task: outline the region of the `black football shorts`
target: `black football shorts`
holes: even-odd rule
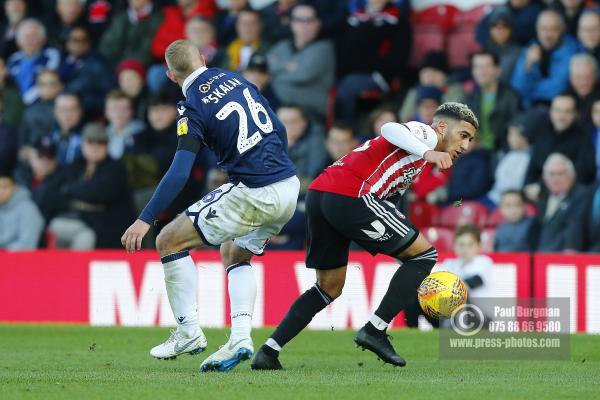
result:
[[[417,239],[419,232],[391,203],[386,202],[371,194],[360,197],[351,197],[332,193],[309,190],[306,199],[307,233],[307,248],[306,267],[317,269],[333,269],[347,265],[350,242],[353,241],[373,255],[381,253],[394,257],[409,246]]]

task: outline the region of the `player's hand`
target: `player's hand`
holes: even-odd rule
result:
[[[140,250],[142,241],[143,238],[150,228],[150,225],[145,222],[141,220],[137,219],[125,232],[122,237],[121,240],[122,245],[125,247],[128,253],[133,253],[137,250]]]
[[[423,159],[428,162],[434,164],[440,169],[446,169],[452,167],[452,161],[451,157],[448,153],[436,151],[432,150],[424,152]]]

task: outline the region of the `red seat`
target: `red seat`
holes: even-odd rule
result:
[[[488,217],[488,212],[485,206],[475,201],[465,201],[459,207],[449,206],[443,209],[440,214],[440,218],[438,222],[439,225],[446,227],[454,228],[460,225],[469,224],[473,224],[479,226],[484,226]]]
[[[56,240],[56,235],[51,229],[47,228],[44,233],[46,244],[46,248],[51,249],[57,249],[56,244],[57,238]]]
[[[475,26],[467,26],[451,32],[448,37],[447,49],[448,57],[448,61],[451,68],[464,68],[470,66],[470,58],[472,54],[480,50],[480,47],[475,38]]]
[[[454,18],[453,23],[453,27],[458,28],[462,25],[470,25],[474,26],[478,25],[485,15],[492,11],[494,6],[490,4],[484,4],[465,10],[458,10],[453,14]]]
[[[422,201],[416,201],[418,202],[411,203],[409,207],[409,221],[420,229],[430,226],[435,225],[439,217],[440,209],[436,205],[432,204]]]
[[[422,230],[422,232],[424,235],[436,249],[439,252],[451,252],[453,247],[453,239],[454,233],[452,229],[441,227],[428,227]]]
[[[494,249],[494,245],[496,230],[492,228],[486,228],[488,229],[484,229],[481,233],[481,248],[482,252],[487,253],[491,253]]]
[[[435,5],[437,6],[432,6],[419,11],[413,11],[411,15],[411,24],[413,28],[419,26],[431,25],[439,27],[444,32],[446,32],[454,26],[455,17],[458,11],[456,7],[449,5]]]
[[[435,25],[413,25],[413,43],[409,65],[414,68],[419,68],[421,65],[426,54],[432,51],[443,51],[445,48],[445,33],[443,29]]]

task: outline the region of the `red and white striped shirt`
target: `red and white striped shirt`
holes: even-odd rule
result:
[[[359,197],[371,192],[383,200],[398,194],[403,194],[427,163],[421,156],[412,154],[388,141],[384,137],[380,136],[361,145],[324,170],[312,183],[309,189],[355,197]],[[413,121],[404,124],[417,139],[433,150],[437,144],[437,135],[430,126]]]

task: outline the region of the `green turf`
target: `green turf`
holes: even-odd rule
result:
[[[600,398],[600,336],[572,336],[572,361],[438,361],[438,334],[406,330],[393,332],[395,347],[409,361],[406,368],[395,368],[381,364],[371,353],[358,351],[353,345],[351,331],[305,331],[288,346],[281,358],[287,371],[267,372],[251,372],[248,361],[229,373],[199,373],[197,368],[206,353],[195,356],[183,356],[174,361],[153,360],[148,354],[148,349],[166,338],[169,330],[154,328],[92,328],[80,326],[28,326],[0,325],[0,399],[42,398],[95,399],[159,399],[182,398],[207,399],[280,399],[289,400],[301,398],[334,399],[447,399],[517,399],[583,399]],[[209,341],[208,353],[214,351],[226,338],[226,330],[206,330]],[[254,334],[255,344],[262,344],[270,330],[256,330]]]

